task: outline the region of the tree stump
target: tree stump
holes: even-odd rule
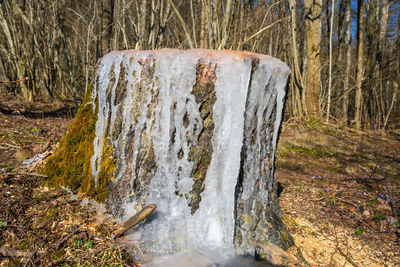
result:
[[[63,185],[106,203],[114,215],[124,219],[129,218],[147,204],[154,203],[158,208],[146,221],[135,228],[135,237],[149,242],[143,242],[142,248],[145,252],[170,253],[193,249],[214,248],[238,254],[251,254],[263,257],[262,244],[275,244],[286,249],[292,241],[283,224],[276,190],[277,186],[274,174],[275,153],[284,106],[287,82],[290,71],[284,63],[271,57],[247,52],[219,51],[200,49],[191,50],[164,49],[153,51],[122,51],[109,53],[99,61],[93,87],[89,88],[85,100],[72,123],[63,137],[55,154],[46,164],[43,172],[49,176],[48,184],[53,185]]]

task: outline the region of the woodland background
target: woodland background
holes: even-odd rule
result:
[[[243,50],[272,55],[287,63],[292,70],[285,115],[277,151],[276,177],[283,187],[280,198],[283,220],[297,244],[289,252],[306,266],[400,266],[400,226],[399,222],[400,184],[400,107],[399,103],[400,61],[400,0],[270,0],[52,0],[0,0],[0,266],[78,265],[140,266],[140,258],[136,258],[137,247],[122,247],[111,238],[115,222],[102,220],[94,207],[82,206],[82,198],[74,199],[63,189],[44,187],[39,173],[44,160],[26,170],[21,161],[44,151],[48,157],[55,151],[58,142],[72,120],[71,108],[76,110],[93,78],[97,61],[108,52],[121,49],[200,48]]]
[[[271,55],[287,63],[292,71],[286,111],[287,116],[302,117],[316,117],[358,129],[397,129],[400,125],[399,85],[400,79],[400,0],[306,0],[302,1],[288,0],[272,1],[250,0],[180,0],[60,0],[56,1],[40,0],[0,0],[0,94],[14,95],[27,102],[53,102],[73,99],[77,107],[93,77],[97,60],[109,51],[127,49],[155,49],[167,47],[186,49],[191,48],[202,48],[244,50]]]

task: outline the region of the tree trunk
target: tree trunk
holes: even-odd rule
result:
[[[148,49],[147,42],[146,43],[147,37],[147,27],[146,22],[148,18],[147,15],[147,0],[142,0],[140,6],[140,12],[138,15],[139,38],[140,49]]]
[[[362,85],[364,77],[364,40],[363,36],[364,22],[364,0],[358,0],[357,13],[357,18],[358,22],[357,27],[357,68],[356,85],[355,108],[355,116],[354,118],[356,129],[361,129],[361,119],[362,97]]]
[[[301,91],[304,90],[303,78],[302,77],[299,62],[297,46],[297,39],[296,12],[297,8],[296,4],[296,0],[289,0],[289,4],[291,12],[291,25],[290,23],[292,38],[291,36],[292,44],[292,51],[294,67],[294,71],[295,91],[293,95],[294,99],[294,103],[297,104],[292,108],[296,109],[296,113],[300,116],[304,115],[303,114],[303,109],[301,105]]]
[[[173,2],[173,0],[169,0],[170,3],[178,19],[179,23],[183,29],[184,32],[186,37],[186,41],[187,41],[190,48],[194,48],[194,44],[191,35],[185,22],[179,11]]]
[[[336,1],[332,0],[331,9],[331,17],[330,28],[329,47],[329,75],[328,80],[329,78],[328,85],[328,93],[326,121],[328,124],[329,120],[330,112],[331,101],[332,81],[332,38],[333,30],[334,18],[335,2]]]
[[[383,129],[386,127],[389,115],[390,115],[394,101],[390,102],[391,104],[386,107],[385,106],[383,97],[384,93],[383,94],[384,88],[384,84],[388,85],[391,81],[384,82],[384,78],[383,74],[384,74],[383,60],[383,56],[385,49],[386,40],[387,24],[388,26],[389,7],[388,0],[383,0],[379,6],[380,8],[380,20],[378,52],[377,55],[377,66],[378,64],[377,73],[377,78],[378,82],[377,82],[382,102]],[[393,85],[394,90],[392,100],[395,100],[397,91],[396,90],[398,86]]]
[[[229,35],[229,30],[231,26],[230,23],[232,20],[233,1],[234,0],[228,0],[226,4],[225,10],[223,15],[224,17],[222,23],[222,36],[221,40],[222,39],[218,47],[218,49],[224,49],[226,45]]]
[[[348,120],[349,97],[350,89],[349,82],[351,73],[350,72],[352,60],[351,56],[352,52],[351,39],[351,7],[350,0],[346,0],[346,12],[345,19],[346,27],[344,40],[346,45],[346,61],[345,74],[343,88],[344,86],[344,93],[342,105],[343,117],[343,121],[347,126]]]
[[[22,64],[21,59],[21,57],[18,53],[17,55],[16,40],[12,37],[16,35],[15,34],[11,34],[10,28],[8,23],[4,15],[3,10],[4,9],[0,8],[0,23],[2,27],[5,36],[7,40],[7,44],[11,55],[11,61],[15,67],[17,74],[17,78],[16,80],[24,78],[26,73],[25,72],[25,68]],[[33,101],[33,93],[28,86],[27,87],[24,81],[19,84],[21,88],[22,95],[25,100],[31,102]],[[11,15],[12,17],[16,16],[16,13],[15,15]]]
[[[201,17],[200,28],[201,26],[200,33],[200,48],[207,48],[207,37],[206,39],[207,33],[207,25],[208,25],[207,21],[207,17],[206,10],[207,10],[205,6],[204,0],[202,0],[200,4],[201,10]]]
[[[305,84],[305,92],[306,114],[310,116],[320,116],[321,114],[319,103],[320,91],[320,56],[321,34],[321,20],[322,0],[305,0],[304,7],[305,5],[306,23],[307,51],[307,74]]]

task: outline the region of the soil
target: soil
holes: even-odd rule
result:
[[[294,238],[296,246],[290,251],[306,266],[400,266],[400,227],[394,218],[391,204],[395,201],[400,202],[400,155],[400,142],[392,136],[370,132],[358,132],[313,120],[308,121],[290,120],[284,123],[278,148],[276,166],[276,177],[284,188],[280,198],[284,221]],[[0,113],[0,266],[77,265],[106,265],[131,266],[135,264],[129,256],[130,248],[121,249],[111,237],[111,233],[115,226],[113,221],[97,216],[95,207],[81,204],[81,198],[72,198],[65,190],[44,187],[41,182],[40,167],[24,169],[15,157],[16,152],[22,148],[28,148],[35,154],[42,151],[48,140],[53,139],[52,145],[43,153],[45,158],[54,151],[61,136],[72,118],[47,117],[29,118],[19,115],[5,115]],[[388,196],[387,183],[392,196]]]

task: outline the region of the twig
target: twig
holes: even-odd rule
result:
[[[182,17],[177,8],[173,2],[172,0],[169,0],[170,4],[172,7],[177,17],[179,22],[183,29],[188,43],[190,48],[192,49],[195,48],[193,44],[193,42],[190,34],[188,30],[185,22]]]
[[[275,21],[269,25],[267,26],[255,33],[251,36],[239,44],[238,47],[239,48],[244,44],[261,33],[271,27],[275,25],[275,24],[280,22],[289,18],[290,17],[285,17],[281,19],[280,19],[276,21]]]
[[[80,228],[75,228],[75,229],[70,232],[72,233],[70,233],[63,238],[59,239],[58,242],[53,245],[48,249],[47,248],[46,253],[43,253],[45,257],[48,253],[49,253],[54,250],[58,250],[65,241],[66,241],[72,236],[77,233],[81,232],[84,229]]]
[[[355,206],[353,205],[357,203],[352,203],[341,198],[336,197],[337,199],[349,205],[353,206]]]
[[[46,178],[48,178],[48,176],[36,173],[22,172],[6,172],[8,173],[3,173],[3,175],[23,175],[35,177]]]
[[[0,84],[7,83],[16,83],[28,80],[30,78],[26,77],[25,78],[13,81],[0,81]]]
[[[360,266],[356,263],[354,261],[350,256],[346,255],[340,247],[338,247],[336,248],[339,253],[344,257],[345,257],[346,260],[355,267],[359,267]]]

